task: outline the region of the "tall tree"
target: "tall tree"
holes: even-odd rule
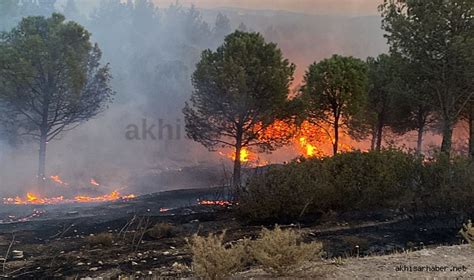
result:
[[[368,84],[367,71],[367,66],[365,62],[357,58],[334,55],[333,56],[318,63],[313,63],[306,72],[302,89],[302,97],[306,106],[306,112],[310,121],[324,128],[329,127],[332,129],[327,133],[332,137],[333,153],[337,154],[339,146],[340,129],[346,129],[348,133],[355,137],[362,136],[365,132],[366,128],[364,124],[364,110],[367,99],[367,88]]]
[[[233,178],[233,186],[238,187],[241,182],[241,162],[240,155],[243,148],[252,147],[257,147],[263,150],[272,150],[284,143],[286,139],[280,139],[261,137],[261,133],[283,115],[288,104],[289,87],[296,67],[283,57],[281,50],[273,43],[267,43],[260,34],[237,31],[226,37],[224,44],[215,51],[207,50],[203,52],[192,79],[195,88],[189,104],[187,102],[183,111],[185,116],[187,136],[200,143],[209,149],[213,149],[220,145],[233,147],[235,151]]]
[[[432,94],[431,98],[441,119],[443,141],[442,139],[441,151],[449,154],[452,144],[453,127],[458,120],[467,103],[474,96],[474,66],[473,62],[474,52],[474,41],[473,14],[474,2],[470,0],[437,0],[431,1],[409,0],[386,0],[380,7],[384,18],[382,27],[386,30],[391,52],[402,56],[418,69],[418,75],[423,77]]]
[[[427,78],[421,75],[417,64],[410,63],[408,59],[400,59],[398,64],[399,72],[398,76],[401,80],[400,90],[394,95],[393,104],[394,110],[390,126],[393,131],[398,134],[403,135],[412,130],[417,131],[417,144],[416,148],[417,154],[422,154],[424,135],[428,130],[432,129],[436,120],[436,116],[432,94]]]
[[[39,155],[38,178],[41,188],[45,177],[46,150],[48,142],[54,139],[63,132],[71,129],[95,116],[105,108],[107,103],[111,101],[113,93],[109,86],[110,78],[108,65],[100,66],[101,52],[97,45],[93,45],[90,41],[90,34],[81,26],[73,22],[66,22],[64,16],[54,13],[50,18],[38,17],[26,17],[11,32],[3,34],[0,44],[0,61],[3,66],[0,70],[0,78],[3,82],[0,89],[0,100],[6,105],[12,116],[20,116],[23,121],[23,135],[28,135],[39,141]]]
[[[397,94],[401,93],[401,84],[402,84],[399,73],[399,69],[397,59],[384,53],[376,58],[367,58],[369,87],[368,88],[368,104],[367,109],[373,116],[372,120],[373,122],[373,131],[372,148],[380,152],[382,146],[383,134],[385,127],[389,126],[392,121],[393,113],[397,110],[394,105],[394,100]]]
[[[218,13],[213,30],[214,36],[214,37],[217,41],[221,41],[226,36],[232,32],[229,18],[221,13]]]
[[[474,159],[474,99],[470,101],[469,101],[461,117],[461,121],[467,124],[467,129],[469,137],[468,142],[468,155],[469,157]]]

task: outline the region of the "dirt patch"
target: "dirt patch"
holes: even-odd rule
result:
[[[457,279],[461,278],[466,279],[474,279],[474,247],[469,245],[459,245],[457,246],[445,246],[432,249],[426,249],[414,252],[405,253],[383,256],[347,259],[338,269],[331,273],[330,278],[337,279],[365,279],[363,278],[375,279]]]

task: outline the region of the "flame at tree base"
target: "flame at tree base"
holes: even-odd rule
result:
[[[95,197],[87,196],[76,196],[71,199],[65,198],[62,196],[48,198],[46,197],[41,197],[30,192],[27,193],[26,198],[22,198],[18,196],[14,198],[4,198],[4,204],[27,205],[65,204],[70,203],[88,203],[107,202],[119,200],[128,200],[137,197],[133,194],[131,194],[122,196],[118,191],[114,191],[110,193],[100,196]]]

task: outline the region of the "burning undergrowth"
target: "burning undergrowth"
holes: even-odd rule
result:
[[[7,197],[3,198],[3,204],[30,205],[42,205],[59,204],[82,203],[94,203],[107,202],[119,200],[127,200],[135,198],[136,194],[122,194],[121,191],[126,188],[115,189],[109,192],[105,193],[109,188],[106,187],[98,188],[102,186],[93,178],[91,178],[87,187],[75,188],[75,184],[71,184],[67,182],[59,175],[53,175],[46,179],[45,178],[46,193],[56,193],[61,195],[51,196],[41,194],[37,191],[29,191],[23,196]]]
[[[192,255],[186,241],[196,233],[205,236],[211,233],[226,231],[225,244],[248,238],[256,240],[261,230],[260,226],[254,227],[236,220],[232,212],[234,205],[224,200],[217,199],[214,195],[219,189],[196,189],[160,193],[141,196],[133,200],[108,202],[94,205],[84,204],[36,205],[1,205],[0,210],[5,211],[5,207],[34,211],[35,216],[25,220],[18,216],[16,222],[0,224],[0,247],[6,250],[12,241],[12,231],[15,235],[12,250],[21,251],[24,255],[23,259],[16,260],[11,253],[6,264],[5,273],[10,277],[22,277],[30,279],[47,279],[73,276],[88,277],[115,277],[132,274],[138,277],[149,275],[167,277],[190,277],[192,273],[191,269]],[[358,216],[354,213],[314,220],[321,222],[300,225],[305,237],[304,242],[322,241],[329,257],[355,253],[354,248],[360,244],[361,248],[356,254],[384,253],[411,246],[443,242],[456,242],[455,234],[448,228],[457,226],[438,221],[437,224],[423,222],[414,224],[401,215],[391,212],[384,212],[377,215],[366,213]],[[423,234],[417,234],[422,227]],[[386,235],[392,237],[388,241]]]

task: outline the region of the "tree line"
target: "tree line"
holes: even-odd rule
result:
[[[240,151],[244,148],[254,148],[264,151],[271,151],[287,143],[291,135],[271,138],[263,137],[265,131],[277,120],[299,123],[303,120],[329,128],[334,154],[338,153],[340,131],[344,130],[357,140],[371,137],[372,149],[381,150],[385,129],[401,134],[415,130],[418,134],[418,152],[421,153],[423,136],[427,130],[439,131],[443,137],[441,152],[449,154],[452,148],[453,128],[459,121],[467,120],[470,130],[469,145],[470,155],[474,155],[473,57],[472,1],[463,0],[422,2],[413,0],[395,1],[386,0],[380,7],[390,51],[375,58],[361,59],[336,55],[313,64],[307,69],[303,84],[296,98],[289,98],[295,66],[286,59],[276,44],[266,42],[261,34],[245,31],[245,26],[226,37],[224,43],[214,51],[209,49],[203,52],[192,77],[193,94],[183,110],[188,136],[211,150],[223,145],[235,148],[234,184],[240,184]],[[90,33],[83,27],[57,13],[49,18],[38,16],[24,18],[17,27],[3,34],[0,40],[0,103],[3,125],[13,123],[18,135],[27,135],[38,140],[40,145],[38,178],[43,179],[47,142],[104,110],[112,99],[111,73],[107,64],[101,64],[101,50],[90,41]],[[116,1],[105,2],[92,18],[92,22],[99,22],[97,32],[105,32],[110,25],[104,23],[117,20],[116,13],[125,13],[130,21],[113,22],[121,26],[146,26],[158,20],[158,15],[149,1],[141,0],[133,4]],[[229,30],[229,20],[220,15],[212,32],[194,8],[186,12],[172,6],[168,11],[170,15],[184,20],[187,48],[177,41],[178,48],[186,54],[204,46],[207,38],[224,36]],[[118,72],[122,77],[139,76],[132,80],[139,86],[152,87],[153,78],[144,66],[146,60],[132,59],[137,67],[131,72]],[[131,42],[140,42],[146,40],[140,32],[130,32]],[[16,11],[19,1],[9,0],[2,3],[3,7]],[[78,16],[72,0],[67,2],[65,12]],[[182,95],[188,87],[182,85],[167,91]],[[179,76],[185,77],[186,69],[171,68],[177,70]],[[160,55],[142,58],[160,62]],[[45,1],[47,8],[52,9],[54,1]],[[164,28],[175,21],[161,21]],[[35,1],[31,1],[31,7],[42,7]],[[153,49],[145,47],[148,55]],[[169,47],[174,45],[159,41]],[[114,39],[105,43],[114,44]],[[131,56],[126,50],[124,56]]]
[[[386,127],[400,135],[414,130],[418,132],[417,152],[422,153],[423,135],[429,130],[438,131],[442,136],[441,152],[448,155],[451,151],[454,125],[466,119],[469,124],[469,156],[474,156],[473,104],[474,100],[474,66],[473,2],[464,0],[444,1],[390,1],[386,0],[379,8],[383,18],[382,24],[390,49],[389,53],[365,60],[337,55],[309,65],[297,98],[290,98],[290,85],[293,78],[294,65],[289,62],[275,44],[266,42],[260,34],[237,31],[226,38],[224,44],[215,51],[208,50],[204,52],[193,76],[194,91],[184,110],[187,134],[194,140],[211,149],[221,146],[232,146],[235,150],[233,185],[240,185],[241,164],[239,155],[242,148],[256,147],[263,151],[273,150],[284,144],[286,139],[260,137],[266,129],[277,120],[306,120],[318,126],[331,127],[328,131],[332,140],[334,154],[338,153],[339,130],[343,129],[356,139],[363,139],[371,136],[372,149],[380,151]]]
[[[141,110],[145,115],[161,118],[181,118],[180,108],[191,91],[189,77],[201,51],[206,48],[215,48],[231,30],[229,19],[218,13],[214,23],[208,24],[195,7],[185,8],[176,3],[160,10],[149,0],[124,1],[118,0],[101,0],[90,14],[84,15],[78,7],[79,1],[67,0],[63,8],[54,0],[0,0],[0,140],[14,147],[26,142],[37,142],[39,147],[39,164],[37,176],[42,184],[45,177],[47,143],[60,138],[69,130],[104,111],[113,99],[115,104],[126,106],[131,111]],[[43,99],[47,99],[44,107],[50,108],[42,110]],[[49,77],[51,81],[49,85],[43,81]],[[94,72],[101,76],[93,77]]]

